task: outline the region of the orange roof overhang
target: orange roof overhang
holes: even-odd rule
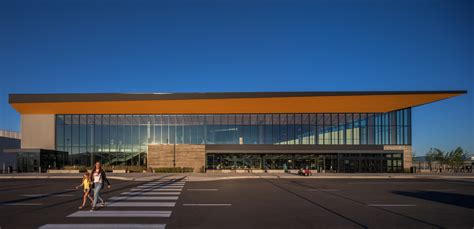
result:
[[[33,99],[33,102],[23,101],[15,102],[10,98],[10,105],[21,114],[210,114],[255,113],[367,113],[387,112],[421,105],[445,99],[467,93],[466,91],[442,91],[440,92],[420,92],[372,93],[361,93],[351,94],[343,93],[339,95],[334,93],[310,96],[311,94],[285,96],[279,97],[277,93],[276,97],[250,97],[232,98],[232,96],[212,98],[162,99],[107,101],[37,101]]]

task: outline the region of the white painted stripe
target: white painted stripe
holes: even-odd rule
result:
[[[143,188],[132,188],[135,190],[152,190],[167,189],[181,189],[184,187],[151,187],[145,188],[141,187]]]
[[[24,195],[19,195],[17,196],[28,197],[70,197],[75,195],[69,194],[26,194]]]
[[[24,195],[20,195],[18,196],[27,197],[41,197],[49,195],[47,194],[26,194]]]
[[[5,206],[36,206],[43,205],[43,203],[0,203],[0,205]]]
[[[217,191],[220,189],[187,189],[187,191]]]
[[[136,187],[140,188],[144,188],[159,187],[182,187],[185,185],[141,185]]]
[[[142,185],[155,185],[170,184],[183,184],[183,185],[187,182],[149,182],[151,183],[146,183]]]
[[[185,185],[141,185],[136,187],[140,188],[144,188],[159,187],[182,187]]]
[[[78,189],[73,189],[69,188],[71,189],[63,189],[66,191],[73,191]]]
[[[185,185],[176,184],[178,185],[140,185],[135,187],[167,187],[174,186],[172,187],[181,186],[181,187]]]
[[[173,207],[175,206],[175,202],[110,202],[105,204],[107,205],[105,206],[112,207]]]
[[[332,192],[341,191],[338,189],[309,189],[305,191],[319,191],[328,192]]]
[[[368,206],[379,207],[413,207],[417,205],[412,204],[368,204]]]
[[[183,184],[187,182],[181,181],[177,182],[149,182],[144,184]]]
[[[182,191],[182,189],[158,189],[154,188],[148,189],[143,189],[133,188],[129,190],[133,191],[148,192],[152,191],[157,192],[161,192],[178,191]]]
[[[109,199],[112,200],[177,200],[178,198],[178,196],[156,196],[158,197],[152,196],[129,196],[131,197],[125,196],[116,196],[118,197],[113,197]]]
[[[41,229],[109,229],[122,228],[126,228],[153,229],[165,229],[166,225],[167,224],[47,224],[40,227],[38,228]]]
[[[79,211],[69,215],[66,217],[170,217],[171,215],[171,211],[104,211],[100,210],[102,211]]]
[[[180,192],[125,192],[121,193],[121,195],[179,195],[182,193]]]
[[[183,206],[209,206],[213,207],[211,206],[222,207],[228,207],[233,205],[231,204],[183,204]]]

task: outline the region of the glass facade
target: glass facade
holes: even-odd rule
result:
[[[69,164],[73,165],[77,164],[88,165],[94,161],[99,160],[106,164],[115,165],[146,165],[146,153],[148,144],[262,144],[285,145],[411,145],[411,108],[385,113],[343,113],[293,114],[220,114],[198,115],[104,115],[70,115],[66,114],[56,115],[56,150],[69,152]]]
[[[230,169],[260,169],[271,170],[294,169],[307,168],[321,172],[342,172],[346,173],[353,172],[403,172],[403,159],[402,154],[398,153],[329,153],[319,154],[297,153],[292,154],[286,153],[284,154],[270,153],[248,154],[236,153],[215,153],[207,155],[206,168],[211,170]]]

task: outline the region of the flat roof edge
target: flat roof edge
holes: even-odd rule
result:
[[[443,90],[439,91],[358,91],[310,92],[306,91],[298,92],[215,92],[193,93],[70,93],[48,94],[9,94],[9,103],[45,103],[68,102],[100,102],[123,101],[136,101],[159,100],[182,100],[205,99],[226,99],[249,98],[266,98],[289,97],[333,96],[352,96],[375,95],[401,95],[434,94],[467,94],[468,90]]]

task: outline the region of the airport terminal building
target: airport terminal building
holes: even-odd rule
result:
[[[195,172],[214,170],[277,170],[307,167],[323,172],[401,172],[412,167],[412,108],[418,106],[467,93],[466,91],[392,91],[378,92],[291,92],[193,93],[108,94],[10,94],[9,104],[21,114],[22,147],[15,152],[38,159],[43,168],[56,168],[65,165],[92,165],[96,160],[108,165],[139,165],[150,168],[179,167],[193,167]]]

